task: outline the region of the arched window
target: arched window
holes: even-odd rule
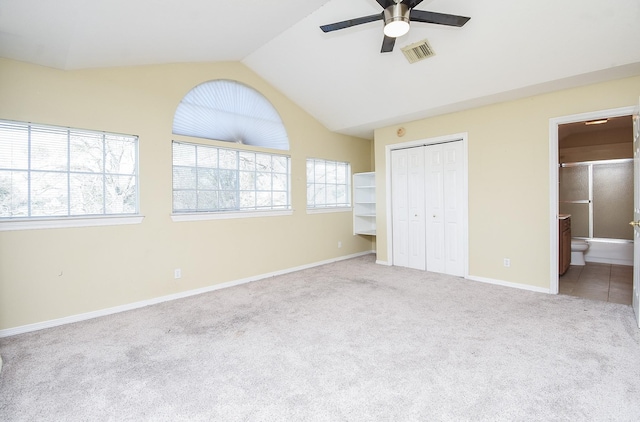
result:
[[[175,113],[173,124],[173,134],[182,135],[282,150],[289,150],[289,143],[286,131],[279,115],[271,103],[259,92],[239,82],[230,80],[216,80],[203,83],[195,87],[182,99]]]

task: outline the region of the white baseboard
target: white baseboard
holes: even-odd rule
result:
[[[499,285],[514,288],[542,293],[550,293],[550,288],[544,288],[528,285],[516,283],[500,280],[482,277],[474,276],[468,275],[470,276],[465,276],[465,279],[491,284]],[[377,260],[376,264],[391,266],[391,263],[387,261]]]
[[[469,275],[465,279],[491,284],[514,288],[536,292],[541,293],[545,293],[550,294],[550,288],[545,288],[523,284],[494,279]]]
[[[26,325],[0,330],[0,338],[26,333],[53,327],[82,321],[140,308],[164,302],[183,298],[209,292],[239,285],[271,277],[290,273],[331,263],[349,259],[373,253],[375,251],[366,251],[358,253],[286,269],[228,282],[218,284],[159,297],[104,309]]]

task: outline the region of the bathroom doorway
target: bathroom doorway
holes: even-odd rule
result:
[[[555,274],[558,284],[550,289],[554,293],[564,294],[631,305],[633,296],[633,229],[628,223],[633,220],[633,107],[563,118],[556,121],[555,156],[556,203],[552,204],[561,218],[570,217],[571,236],[573,245],[581,244],[588,246],[586,252],[581,252],[574,245],[572,254],[572,263],[562,275]],[[560,234],[556,226],[554,240],[557,244]],[[560,262],[560,273],[563,266]]]

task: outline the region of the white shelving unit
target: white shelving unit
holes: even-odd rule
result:
[[[353,226],[354,234],[367,235],[376,235],[376,204],[375,181],[375,172],[368,172],[366,173],[357,173],[353,174],[353,201],[354,205],[353,212]]]

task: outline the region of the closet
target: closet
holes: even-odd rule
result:
[[[464,276],[464,161],[462,140],[438,144],[424,145],[391,151],[392,250],[394,265],[460,276]]]

